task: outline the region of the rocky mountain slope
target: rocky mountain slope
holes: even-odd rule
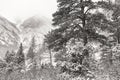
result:
[[[6,19],[6,18],[0,16],[0,53],[1,57],[4,55],[7,50],[11,50],[16,49],[19,43],[20,38],[19,35],[20,31],[19,30],[15,25],[16,24],[14,24]]]

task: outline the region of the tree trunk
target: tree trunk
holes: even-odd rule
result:
[[[50,49],[49,49],[50,61],[51,66],[52,64],[52,54]]]

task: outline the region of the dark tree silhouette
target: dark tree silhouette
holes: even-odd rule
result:
[[[23,52],[23,48],[22,43],[21,43],[19,48],[16,54],[16,60],[17,64],[23,64],[25,61],[25,57]]]

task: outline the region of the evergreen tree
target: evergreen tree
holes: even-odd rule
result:
[[[65,53],[63,53],[68,55],[67,57],[63,56],[69,60],[61,61],[61,63],[65,62],[63,68],[62,66],[62,71],[73,75],[77,75],[86,76],[89,74],[90,70],[90,56],[91,56],[90,52],[89,43],[97,41],[105,45],[107,39],[105,35],[99,33],[106,32],[111,32],[113,27],[113,24],[110,23],[113,22],[109,19],[107,17],[103,12],[99,11],[99,9],[110,10],[113,5],[106,1],[103,1],[93,2],[93,0],[57,0],[58,4],[58,11],[56,11],[53,15],[53,25],[58,27],[47,34],[49,35],[46,35],[46,39],[45,40],[48,45],[48,48],[58,52],[61,51],[65,50]],[[72,44],[73,44],[70,48],[74,45],[76,46],[78,47],[74,48],[73,49],[79,48],[74,52],[69,52],[67,46],[71,45]],[[77,46],[79,43],[80,45]]]
[[[14,53],[7,51],[5,55],[5,58],[4,59],[6,63],[5,70],[5,75],[7,79],[8,77],[15,69],[15,67],[14,69],[16,62],[15,64],[16,58],[16,57]]]
[[[36,59],[37,61],[36,56],[37,58],[35,51],[35,38],[33,37],[31,41],[31,44],[26,57],[27,57],[27,58],[29,62],[27,65],[30,71],[32,79],[33,78],[35,78],[37,70],[37,64]]]
[[[35,55],[35,51],[34,53],[35,47],[35,41],[34,36],[31,41],[31,44],[27,54],[27,59],[34,59]]]
[[[8,58],[9,56],[9,51],[7,51],[5,55],[5,58],[4,58],[7,63],[9,63],[10,59]]]
[[[4,60],[8,63],[14,62],[15,60],[15,54],[11,53],[8,51],[7,51],[5,55],[5,56]]]
[[[21,43],[19,48],[16,54],[16,63],[19,64],[24,64],[25,60],[25,56],[24,56],[22,43]]]

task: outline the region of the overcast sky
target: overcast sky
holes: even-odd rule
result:
[[[0,15],[4,17],[13,22],[20,21],[18,20],[23,20],[29,17],[36,15],[44,16],[48,18],[52,18],[52,13],[53,13],[55,12],[57,8],[57,4],[56,1],[58,0],[0,0]]]
[[[57,3],[56,1],[58,0],[0,0],[0,15],[15,23],[15,22],[19,22],[19,20],[23,20],[29,17],[36,15],[44,16],[48,18],[52,18],[52,13],[54,13],[56,11],[57,7]],[[93,0],[96,1],[98,0]]]

